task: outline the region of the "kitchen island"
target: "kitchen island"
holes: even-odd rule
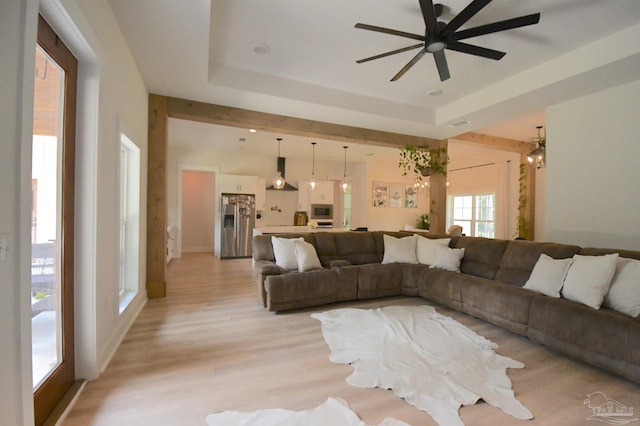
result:
[[[338,227],[320,227],[312,228],[308,226],[299,226],[277,225],[273,225],[271,226],[266,226],[258,227],[253,229],[253,235],[272,234],[304,233],[331,232],[341,232],[350,231],[350,228]]]

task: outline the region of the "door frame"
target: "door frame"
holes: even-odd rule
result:
[[[75,378],[74,286],[74,253],[75,177],[76,113],[76,106],[78,74],[78,62],[75,57],[41,15],[38,15],[37,43],[65,72],[62,134],[61,185],[61,233],[59,237],[60,243],[60,282],[62,307],[60,311],[62,328],[62,358],[60,363],[33,393],[34,401],[34,416],[36,425],[43,424],[73,385]]]
[[[176,246],[176,254],[177,258],[182,258],[182,208],[182,186],[183,184],[182,179],[183,171],[190,171],[209,172],[214,174],[216,190],[213,195],[214,207],[214,216],[212,219],[214,228],[214,240],[215,242],[217,230],[215,226],[218,220],[219,207],[217,197],[219,166],[202,166],[179,163],[177,166],[177,204],[176,221],[175,226],[177,227]]]

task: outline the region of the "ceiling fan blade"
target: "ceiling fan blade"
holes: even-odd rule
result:
[[[427,33],[430,35],[436,34],[438,28],[437,19],[435,9],[432,0],[419,0],[419,2],[425,24]]]
[[[396,54],[411,50],[420,47],[424,47],[424,43],[420,43],[418,44],[402,48],[384,53],[369,57],[362,59],[356,61],[357,64],[362,63],[377,59]]]
[[[457,32],[451,35],[450,40],[459,40],[478,36],[507,30],[536,24],[540,21],[540,13],[533,14],[511,19],[480,26],[471,28]]]
[[[499,51],[456,41],[452,41],[447,44],[447,49],[482,57],[497,60],[499,60],[506,55],[506,52]]]
[[[443,29],[440,34],[442,38],[446,38],[452,34],[482,9],[493,0],[474,0],[468,5],[446,25]]]
[[[427,53],[426,48],[424,48],[399,71],[391,80],[392,81],[396,81],[401,77],[417,62]]]
[[[384,33],[398,36],[408,38],[424,41],[425,39],[424,35],[419,35],[400,31],[381,27],[366,24],[358,23],[355,26],[355,28]]]
[[[433,55],[440,78],[441,81],[444,81],[450,78],[450,74],[444,50],[433,52]]]

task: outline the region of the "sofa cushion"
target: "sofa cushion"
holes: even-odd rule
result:
[[[465,248],[451,248],[447,246],[436,246],[434,262],[430,266],[430,268],[442,269],[460,273],[460,264],[465,252]]]
[[[396,263],[400,263],[417,264],[416,250],[417,236],[414,235],[398,238],[388,235],[384,235],[383,238],[385,248],[383,258],[381,264]]]
[[[304,241],[302,237],[294,238],[283,238],[272,236],[271,238],[276,265],[286,270],[298,270],[298,263],[294,247],[294,242],[299,241]]]
[[[461,293],[462,283],[468,278],[475,278],[469,276],[449,271],[438,269],[425,268],[421,272],[419,284],[419,295],[423,298],[452,308],[458,310],[462,310],[462,297]]]
[[[358,294],[358,299],[366,299],[389,296],[402,295],[402,271],[405,264],[379,264],[370,264],[358,265],[358,278],[357,282]]]
[[[429,238],[422,236],[418,236],[416,250],[417,259],[420,264],[424,264],[429,265],[433,264],[435,259],[436,253],[436,246],[440,245],[448,247],[451,240],[451,238],[443,238],[441,239]]]
[[[535,294],[522,288],[496,281],[473,277],[468,277],[461,281],[462,308],[464,312],[492,323],[526,337],[530,303]]]
[[[631,332],[636,321],[624,315],[608,309],[596,310],[576,302],[569,301],[565,299],[556,299],[538,295],[534,295],[531,301],[527,337],[533,341],[544,345],[568,355],[619,374],[624,375],[629,372],[628,357],[628,348],[632,346],[639,347],[640,345],[631,338]]]
[[[295,309],[326,304],[348,299],[344,295],[355,295],[355,273],[340,273],[335,269],[325,269],[308,271],[303,273],[293,272],[275,276],[268,276],[265,281],[269,311],[277,311]]]
[[[318,257],[314,246],[313,245],[302,240],[294,240],[293,244],[295,255],[297,262],[299,272],[304,272],[308,270],[317,269],[321,269],[322,266]]]
[[[455,248],[465,248],[465,254],[460,267],[462,273],[489,279],[494,279],[499,267],[500,261],[509,241],[505,240],[500,240],[478,237],[460,237],[455,244]]]
[[[640,314],[640,260],[624,258],[619,258],[616,267],[616,272],[608,292],[604,300],[603,306],[607,307],[626,314],[632,317],[638,317]]]
[[[544,242],[538,242],[522,240],[515,240],[509,242],[505,251],[500,261],[500,267],[495,277],[496,280],[510,284],[521,286],[528,280],[533,269],[541,254],[545,254],[555,259],[571,258],[575,254],[579,253],[580,247],[572,245]]]
[[[275,257],[271,240],[271,235],[266,234],[262,235],[257,235],[252,238],[252,256],[254,261],[265,260],[275,262]],[[302,238],[315,246],[315,239],[314,234],[306,233],[308,234],[277,234],[279,238]]]
[[[551,297],[560,298],[560,291],[564,283],[565,278],[573,260],[572,258],[564,259],[555,259],[543,253],[537,261],[529,278],[524,286],[525,289],[544,294]]]
[[[572,263],[565,279],[562,294],[567,299],[582,303],[594,309],[599,309],[608,291],[613,277],[615,273],[617,262],[619,255],[615,253],[601,256],[590,256],[574,255]]]

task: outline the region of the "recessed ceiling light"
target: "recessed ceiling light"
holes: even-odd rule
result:
[[[264,55],[269,53],[270,52],[270,48],[267,44],[261,43],[257,43],[252,45],[252,48],[253,52],[260,55]]]
[[[249,129],[249,132],[254,133],[258,132],[257,131],[256,129]]]
[[[468,120],[458,121],[460,122],[450,123],[449,126],[451,127],[457,127],[469,124],[472,121]]]
[[[428,96],[439,96],[443,94],[443,90],[439,89],[434,89],[436,90],[429,90],[427,93]]]

